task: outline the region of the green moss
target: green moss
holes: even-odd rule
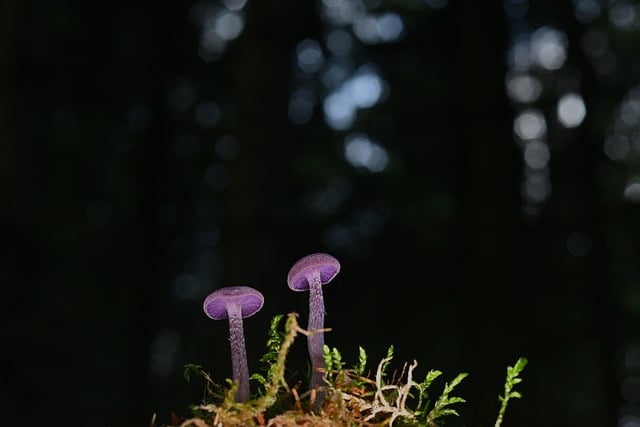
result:
[[[387,354],[378,364],[373,377],[366,374],[367,356],[363,348],[359,347],[358,362],[353,368],[346,368],[342,355],[338,349],[325,346],[324,357],[326,366],[325,385],[321,390],[300,391],[298,385],[290,387],[285,378],[286,359],[292,344],[299,334],[308,335],[313,331],[306,331],[299,326],[296,313],[287,314],[283,332],[278,329],[284,315],[276,316],[271,323],[266,353],[261,359],[266,365],[266,375],[254,374],[250,378],[258,384],[259,392],[247,403],[236,403],[234,396],[238,385],[227,379],[227,386],[216,385],[209,375],[198,365],[189,364],[185,368],[185,378],[188,382],[195,373],[205,380],[203,403],[191,407],[191,417],[174,424],[174,426],[216,427],[281,426],[395,426],[436,427],[449,417],[459,417],[456,406],[466,402],[463,398],[452,395],[455,388],[467,377],[466,373],[459,374],[446,384],[439,394],[433,394],[434,382],[443,372],[431,369],[420,382],[413,375],[418,362],[405,363],[399,375],[389,375],[388,369],[393,358],[393,346],[389,347]],[[521,357],[512,368],[508,366],[504,394],[498,397],[501,404],[495,426],[500,427],[509,401],[522,396],[513,388],[522,380],[518,377],[528,362]],[[322,402],[315,402],[318,395],[324,396]]]

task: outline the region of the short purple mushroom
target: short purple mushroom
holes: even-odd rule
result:
[[[312,375],[310,383],[310,389],[319,386],[322,382],[324,375],[322,371],[325,367],[323,356],[324,336],[323,332],[325,311],[322,290],[322,286],[333,280],[340,270],[340,264],[333,256],[323,253],[314,253],[306,256],[297,261],[290,270],[287,278],[288,286],[294,291],[309,291],[309,312],[308,331],[313,332],[308,338],[308,349],[312,366]]]
[[[206,315],[213,320],[229,319],[232,366],[232,380],[239,383],[236,395],[236,401],[243,403],[249,401],[249,377],[243,327],[243,319],[251,316],[260,311],[264,302],[264,296],[258,291],[248,286],[233,286],[217,289],[205,298],[203,308]]]

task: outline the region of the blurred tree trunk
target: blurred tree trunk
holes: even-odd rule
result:
[[[283,3],[257,2],[247,4],[245,32],[230,48],[226,72],[232,77],[232,98],[237,106],[235,117],[236,138],[239,142],[239,155],[231,164],[231,182],[224,196],[228,210],[224,213],[226,232],[223,241],[225,267],[224,276],[226,280],[245,280],[256,283],[263,281],[260,275],[278,255],[274,250],[287,235],[286,224],[280,223],[278,217],[289,204],[290,190],[289,174],[293,143],[303,143],[295,140],[292,125],[288,118],[288,103],[292,79],[292,57],[297,43],[306,37],[320,36],[314,2],[287,1]]]
[[[171,4],[160,3],[152,7],[139,6],[129,11],[141,15],[128,17],[133,22],[141,23],[132,34],[141,41],[136,55],[124,58],[122,67],[128,70],[127,76],[138,93],[133,93],[148,111],[150,119],[148,128],[139,134],[134,149],[134,170],[129,171],[135,187],[137,205],[134,212],[132,236],[133,256],[131,268],[134,274],[131,296],[134,320],[129,338],[133,357],[130,374],[129,421],[137,425],[148,423],[158,404],[154,399],[159,395],[149,382],[149,370],[152,341],[163,323],[159,307],[162,297],[169,289],[170,277],[167,271],[170,260],[168,253],[168,241],[166,230],[160,227],[160,206],[170,192],[171,182],[176,179],[170,168],[171,139],[167,89],[169,78],[174,75],[179,50],[175,50],[173,42],[179,40],[174,16],[183,9],[176,10]],[[126,108],[130,108],[137,102],[134,98],[123,101],[130,103]],[[157,414],[161,420],[167,414]]]
[[[32,327],[32,304],[34,292],[41,283],[40,270],[36,267],[40,261],[37,241],[40,237],[31,220],[34,216],[33,209],[27,209],[36,204],[33,183],[35,158],[31,141],[24,138],[25,132],[20,115],[23,103],[19,97],[20,89],[26,89],[19,79],[17,63],[18,51],[18,30],[25,17],[18,0],[6,0],[0,3],[0,223],[0,274],[2,278],[3,300],[12,302],[5,305],[0,316],[0,334],[9,345],[3,347],[3,373],[0,377],[4,392],[0,404],[0,411],[8,417],[5,422],[9,424],[16,413],[27,425],[32,418],[27,394],[34,393],[23,384],[27,381],[23,366],[30,364],[30,357],[23,352],[24,348],[31,348],[40,326]]]
[[[16,72],[14,60],[15,56],[14,47],[18,15],[18,0],[6,0],[0,4],[0,95],[0,143],[0,189],[4,197],[16,192],[16,176],[20,162],[16,159],[19,147],[15,142],[16,134],[15,121],[16,117],[14,113],[16,109],[14,72]],[[5,208],[13,205],[7,201]],[[10,181],[14,185],[9,185]]]
[[[514,362],[507,350],[515,350],[509,340],[514,336],[509,315],[515,309],[514,293],[518,285],[514,276],[514,242],[519,200],[518,186],[520,161],[510,133],[512,114],[508,107],[504,88],[505,54],[507,47],[507,30],[501,2],[481,2],[467,0],[453,3],[453,19],[456,24],[452,50],[458,71],[455,96],[459,123],[455,140],[462,141],[459,193],[461,222],[460,239],[461,250],[462,298],[465,305],[469,370],[472,374],[467,385],[472,391],[466,396],[474,412],[466,421],[471,425],[486,425],[494,419],[497,413],[497,393],[501,391],[506,364]]]
[[[591,413],[593,426],[612,425],[617,422],[618,410],[623,405],[616,376],[616,359],[617,345],[614,328],[617,321],[613,299],[614,291],[620,286],[613,281],[606,228],[611,224],[610,210],[605,201],[605,193],[611,191],[603,180],[604,163],[608,161],[604,155],[603,145],[604,131],[600,126],[603,121],[597,114],[601,108],[600,103],[607,99],[607,94],[597,91],[602,87],[588,58],[581,47],[584,35],[590,28],[577,21],[571,3],[549,3],[548,8],[556,7],[566,25],[569,48],[568,57],[571,64],[559,78],[560,94],[575,92],[583,97],[587,111],[587,116],[579,128],[566,131],[572,136],[565,141],[554,141],[555,145],[563,145],[563,156],[559,157],[554,165],[554,170],[564,173],[561,179],[568,183],[568,189],[576,198],[564,220],[566,227],[585,234],[591,243],[591,248],[585,256],[577,261],[581,266],[578,274],[572,273],[575,278],[570,293],[585,296],[587,318],[584,320],[585,330],[581,339],[592,344],[593,353],[581,356],[588,359],[581,366],[594,366],[594,371],[580,374],[588,378],[593,378],[591,396],[594,403]]]

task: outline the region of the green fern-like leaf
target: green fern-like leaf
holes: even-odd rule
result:
[[[502,423],[507,406],[510,399],[522,398],[522,396],[520,392],[513,390],[516,384],[520,383],[522,380],[519,376],[526,366],[528,362],[527,358],[520,357],[513,366],[508,366],[504,389],[504,395],[498,396],[501,405],[498,416],[495,423],[495,427],[500,427]]]
[[[186,382],[189,382],[192,374],[196,374],[200,376],[202,376],[202,371],[203,373],[202,367],[201,365],[193,364],[187,364],[184,366],[184,370],[183,375]]]
[[[363,375],[366,367],[367,360],[367,356],[366,352],[363,347],[359,346],[359,353],[358,364],[354,367],[354,371],[355,375],[359,377]]]
[[[345,364],[342,359],[342,355],[337,348],[330,348],[326,343],[323,347],[323,359],[325,363],[325,367],[327,374],[327,379],[333,378],[334,382],[338,383],[340,381],[344,379],[344,373],[343,369]]]
[[[271,382],[274,372],[273,372],[275,363],[278,359],[278,356],[284,337],[283,333],[279,330],[279,326],[284,316],[283,314],[278,314],[271,319],[270,326],[268,331],[267,350],[260,360],[263,363],[267,365],[267,373],[264,384],[265,383]]]
[[[422,382],[415,385],[419,392],[418,397],[418,402],[416,405],[416,409],[415,414],[418,416],[425,414],[427,414],[427,408],[429,405],[429,399],[428,390],[434,380],[438,378],[443,373],[438,370],[430,370],[427,374],[425,378]]]
[[[394,347],[393,345],[390,345],[387,351],[387,354],[382,365],[381,370],[382,376],[381,374],[383,384],[386,383],[385,378],[386,380],[387,374],[387,370],[393,357]]]
[[[451,415],[459,416],[458,412],[454,409],[448,407],[457,403],[462,403],[466,400],[460,397],[450,396],[449,395],[454,389],[468,374],[466,373],[460,373],[449,383],[445,384],[445,387],[441,395],[434,404],[434,406],[427,416],[427,423],[429,427],[437,427],[436,420]]]
[[[329,371],[333,370],[333,355],[329,346],[325,344],[323,347],[323,359],[325,366],[326,370]]]
[[[344,362],[342,360],[342,356],[338,349],[334,347],[331,352],[332,352],[333,365],[333,369],[340,371],[342,370],[344,366]]]

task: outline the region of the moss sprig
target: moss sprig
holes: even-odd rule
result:
[[[500,427],[502,423],[507,406],[510,399],[517,399],[522,397],[521,393],[514,390],[515,385],[521,382],[522,380],[519,376],[529,362],[526,358],[520,357],[513,366],[507,366],[507,374],[504,387],[504,395],[500,395],[499,398],[501,405],[498,416],[495,423],[495,427]]]

